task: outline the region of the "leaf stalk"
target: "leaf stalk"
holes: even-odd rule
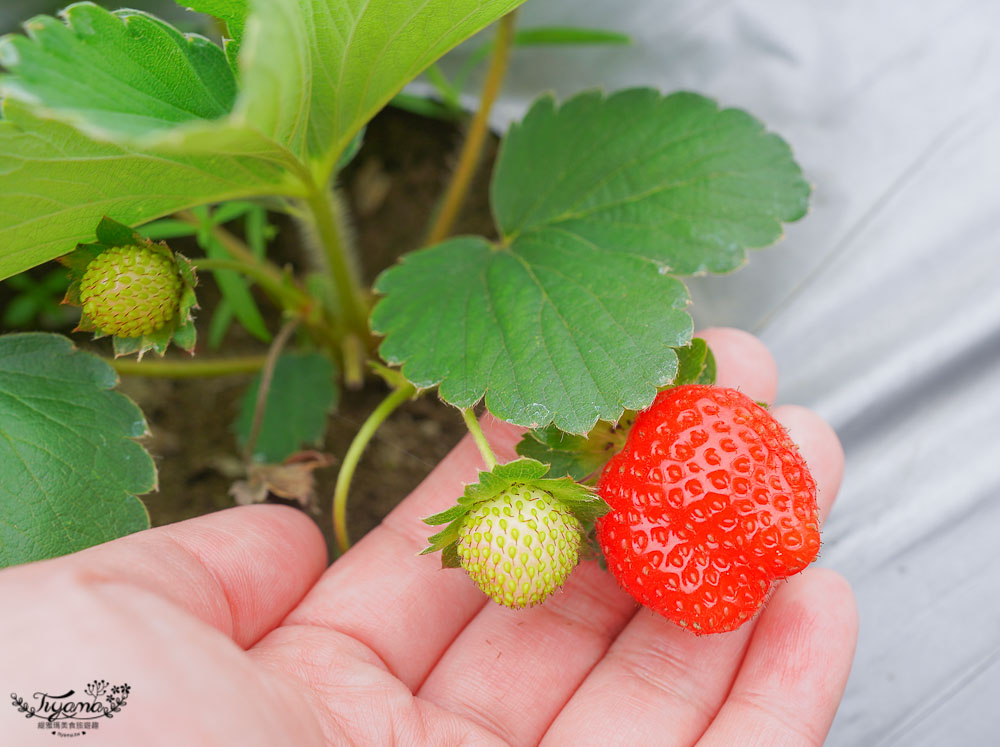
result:
[[[338,209],[335,203],[335,196],[319,186],[311,184],[305,201],[310,211],[311,222],[323,252],[336,293],[338,306],[337,313],[348,334],[367,342],[370,337],[368,330],[368,300],[358,281],[357,274],[348,254],[349,247],[344,237]]]
[[[226,376],[230,375],[256,373],[266,364],[267,357],[262,355],[227,358],[179,360],[151,360],[147,358],[141,362],[129,359],[111,359],[106,361],[121,375],[130,375],[160,378],[175,378],[179,379]]]
[[[500,20],[489,68],[482,90],[478,109],[471,122],[459,155],[458,163],[444,194],[440,207],[428,232],[427,245],[439,243],[450,235],[465,200],[481,159],[489,128],[489,116],[501,89],[508,67],[515,34],[516,11],[512,11]]]
[[[312,301],[308,295],[287,283],[276,279],[259,263],[250,264],[238,259],[197,258],[190,261],[198,270],[226,270],[240,273],[257,282],[267,294],[273,298],[282,307],[294,313],[302,314],[312,306]]]
[[[462,410],[462,415],[466,425],[476,444],[486,464],[488,471],[492,471],[497,465],[497,459],[485,436],[472,408]]]
[[[258,283],[275,303],[300,319],[319,342],[326,346],[347,372],[353,371],[351,353],[345,341],[345,334],[340,324],[324,315],[322,305],[318,299],[300,287],[290,275],[271,262],[259,259],[241,240],[220,225],[213,225],[209,230],[234,259],[199,258],[192,261],[196,268],[207,270],[229,270],[241,273]],[[183,211],[176,214],[178,219],[199,227],[203,225],[202,221],[190,211]]]
[[[280,287],[294,294],[295,304],[289,310],[294,310],[313,304],[309,295],[297,288],[289,288],[286,275],[278,266],[268,260],[259,258],[237,237],[220,225],[212,225],[209,229],[214,238],[219,241],[234,260],[252,270],[238,270],[252,277],[266,289]],[[179,220],[199,228],[203,226],[203,221],[190,211],[180,211],[174,215]],[[270,282],[260,279],[267,276]],[[278,298],[286,298],[283,292]],[[282,305],[286,305],[284,301],[280,301]],[[293,296],[287,296],[289,301]]]
[[[299,324],[299,319],[291,319],[285,323],[272,343],[268,352],[257,393],[252,424],[243,450],[245,462],[249,465],[252,461],[253,451],[259,436],[266,410],[267,400],[279,356]]]
[[[336,481],[333,502],[333,520],[334,532],[339,553],[343,555],[350,547],[350,540],[347,525],[347,500],[351,483],[358,464],[367,446],[382,423],[402,404],[417,395],[417,389],[412,385],[407,383],[394,390],[376,408],[362,425],[355,435],[345,456]]]

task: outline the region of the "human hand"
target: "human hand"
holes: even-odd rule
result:
[[[278,505],[237,508],[131,536],[66,557],[0,572],[0,596],[6,603],[0,622],[0,671],[9,691],[62,693],[97,678],[132,685],[128,706],[91,736],[100,745],[524,744],[791,745],[822,743],[841,698],[853,654],[857,623],[853,597],[844,579],[830,571],[813,567],[781,585],[758,618],[729,634],[697,637],[635,604],[595,562],[584,562],[543,606],[515,612],[489,603],[462,572],[441,569],[438,557],[418,556],[429,532],[420,519],[449,505],[482,466],[475,445],[467,437],[385,521],[327,570],[323,538],[305,514]],[[759,342],[744,333],[719,328],[703,333],[718,358],[718,385],[739,388],[755,400],[771,401],[777,384],[774,362]],[[835,435],[816,415],[798,407],[776,407],[772,413],[789,428],[818,482],[821,517],[828,513],[841,479],[844,458]],[[34,743],[41,738],[15,709],[7,709],[0,724],[4,744]],[[502,462],[513,457],[519,430],[487,418],[485,432]]]

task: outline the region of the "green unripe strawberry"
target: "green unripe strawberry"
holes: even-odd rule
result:
[[[157,331],[177,315],[181,298],[182,283],[175,265],[168,254],[145,247],[127,246],[110,248],[98,255],[88,264],[80,282],[79,295],[84,312],[100,332],[126,338],[137,338]]]
[[[492,499],[478,504],[466,516],[459,531],[456,549],[461,565],[480,589],[499,604],[516,609],[540,603],[562,585],[578,562],[583,533],[582,524],[566,506],[556,501],[545,491],[526,486],[513,486]]]

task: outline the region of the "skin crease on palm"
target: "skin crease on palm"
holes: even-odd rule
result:
[[[421,518],[448,507],[483,464],[468,436],[386,520],[329,569],[321,533],[306,515],[278,505],[236,508],[142,533],[66,557],[1,571],[0,671],[10,692],[65,691],[98,678],[132,685],[127,707],[92,735],[99,745],[599,745],[821,745],[841,698],[854,652],[857,624],[855,603],[847,583],[833,571],[812,567],[778,587],[759,617],[730,634],[697,637],[634,603],[593,560],[578,566],[565,586],[541,606],[517,612],[490,604],[460,570],[441,570],[438,556],[417,556],[429,533]],[[755,400],[772,401],[777,387],[776,364],[758,340],[741,331],[714,328],[703,333],[718,359],[718,385],[738,388]],[[781,406],[772,411],[799,445],[818,483],[821,515],[828,514],[841,480],[844,454],[832,429],[804,408]],[[0,723],[3,744],[36,744],[34,724],[7,707]],[[483,426],[501,462],[513,458],[519,430],[486,417]]]

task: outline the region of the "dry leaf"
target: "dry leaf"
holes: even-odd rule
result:
[[[281,498],[296,501],[302,508],[319,514],[315,493],[315,470],[330,466],[334,463],[333,457],[327,454],[315,451],[303,451],[292,455],[281,464],[255,464],[249,468],[247,480],[234,482],[230,490],[230,494],[238,505],[249,505],[266,501],[270,493]]]

